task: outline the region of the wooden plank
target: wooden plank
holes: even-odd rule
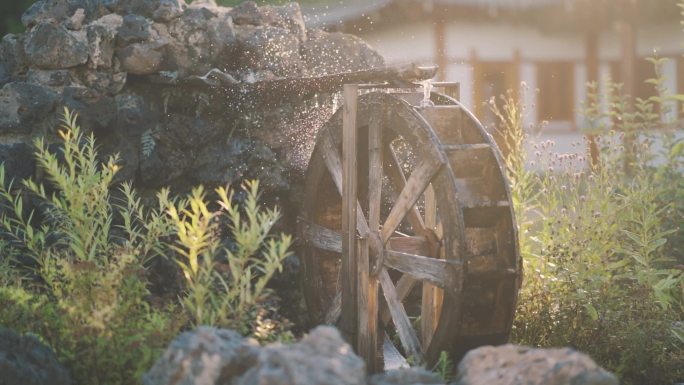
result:
[[[422,159],[420,163],[412,173],[398,197],[383,226],[381,236],[383,243],[387,242],[396,229],[406,216],[412,209],[430,182],[443,165],[442,160],[436,157],[428,157]]]
[[[341,271],[341,289],[342,293],[341,304],[341,329],[352,341],[357,334],[356,325],[358,311],[357,306],[357,242],[356,238],[357,230],[357,147],[357,112],[358,88],[352,84],[346,84],[343,89],[344,104],[343,111],[342,175],[342,238],[343,236]]]
[[[298,218],[299,232],[304,241],[314,247],[324,250],[338,253],[342,253],[342,237],[340,233],[302,218]]]
[[[437,321],[435,317],[435,286],[424,281],[422,287],[421,310],[421,340],[424,346],[429,346]],[[434,229],[437,221],[437,208],[434,187],[429,185],[425,192],[425,226],[429,229]]]
[[[396,289],[386,269],[382,269],[378,277],[381,287],[393,321],[405,352],[414,359],[414,364],[419,365],[424,361],[422,348],[402,303],[398,298]]]
[[[468,208],[487,207],[506,207],[510,204],[506,200],[506,193],[504,188],[499,181],[493,182],[490,179],[482,177],[474,178],[458,178],[454,179],[459,197],[464,207]]]
[[[422,109],[421,114],[428,122],[443,144],[461,144],[465,142],[462,131],[463,126],[462,121],[463,114],[458,106],[449,105],[447,106],[436,106]]]
[[[358,309],[359,315],[358,320],[357,353],[365,359],[367,367],[369,373],[374,373],[382,369],[376,366],[378,334],[378,282],[376,277],[370,274],[370,268],[369,247],[367,239],[360,239],[359,244],[358,277],[359,281],[358,294]],[[369,124],[369,140],[368,144],[369,158],[368,192],[369,208],[369,227],[373,232],[378,231],[380,219],[382,183],[382,122],[377,113],[372,115]]]
[[[385,250],[384,266],[403,272],[421,281],[427,281],[437,286],[446,290],[455,290],[455,283],[453,278],[458,271],[462,269],[462,263],[455,261],[450,261],[405,253],[389,250]]]

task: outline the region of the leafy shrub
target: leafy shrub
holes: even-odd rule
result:
[[[177,331],[173,312],[151,307],[145,300],[148,294],[143,261],[161,246],[154,234],[168,235],[171,228],[164,223],[165,213],[157,211],[151,214],[155,219],[147,222],[149,231],[144,235],[129,222],[139,214],[130,210],[123,210],[129,224],[117,232],[113,222],[114,209],[109,189],[117,169],[115,157],[110,157],[102,166],[98,160],[93,136],[84,136],[76,123],[76,116],[65,110],[63,125],[61,132],[63,159],[50,152],[42,139],[37,139],[35,145],[38,164],[49,180],[49,186],[27,179],[22,186],[38,201],[37,210],[26,213],[27,200],[24,195],[14,189],[12,182],[5,182],[4,168],[0,167],[0,193],[6,208],[0,222],[6,240],[2,251],[5,256],[20,256],[31,261],[33,268],[29,273],[35,276],[13,287],[5,287],[0,294],[3,310],[1,324],[18,330],[38,334],[50,344],[64,363],[70,368],[77,383],[121,384],[134,382],[151,364],[165,344]],[[127,208],[135,207],[134,195],[130,193]]]
[[[111,190],[117,169],[117,157],[110,157],[102,164],[98,159],[94,137],[82,133],[76,122],[76,116],[65,110],[63,122],[61,154],[51,153],[42,138],[35,141],[37,163],[49,183],[25,180],[19,188],[5,178],[4,167],[0,166],[0,251],[4,257],[0,261],[0,326],[35,334],[53,348],[62,362],[71,369],[75,382],[81,384],[136,384],[170,340],[184,327],[205,324],[237,327],[244,333],[252,332],[260,321],[255,315],[261,311],[267,282],[280,267],[292,240],[289,236],[268,237],[279,211],[262,209],[258,204],[258,183],[248,182],[244,211],[233,203],[232,193],[218,188],[221,209],[216,212],[209,211],[202,188],[197,188],[188,199],[170,199],[168,189],[158,192],[156,208],[145,207],[130,185],[124,184],[116,191]],[[162,304],[150,296],[148,262],[155,258],[170,258],[176,260],[186,280],[186,290],[180,297],[181,307],[174,301]],[[225,216],[228,220],[233,247],[220,247],[219,223]],[[220,249],[226,264],[218,263]]]
[[[591,94],[584,111],[587,123],[599,144],[600,154],[598,166],[591,168],[585,154],[588,143],[575,143],[576,153],[562,154],[554,152],[554,142],[531,143],[534,153],[529,160],[523,145],[527,138],[521,123],[524,109],[510,93],[504,97],[504,107],[489,104],[501,122],[500,128],[511,151],[505,160],[510,178],[520,233],[525,272],[513,334],[515,342],[539,346],[573,346],[588,353],[602,365],[618,374],[624,384],[662,384],[684,380],[684,340],[681,333],[681,321],[684,317],[684,273],[681,262],[672,257],[682,244],[681,221],[681,191],[676,189],[684,182],[681,172],[684,159],[683,143],[669,130],[652,131],[661,125],[658,111],[665,111],[670,97],[663,94],[646,100],[634,99],[622,94],[619,84],[607,83],[607,95]],[[656,135],[662,136],[663,150],[657,150],[654,141]],[[600,99],[607,100],[608,108],[605,112],[598,103]],[[652,83],[658,87],[663,79],[653,79]],[[667,162],[653,162],[657,155]],[[654,60],[657,66],[663,62]]]
[[[210,324],[230,326],[245,333],[252,329],[249,323],[269,280],[274,274],[282,269],[282,262],[289,254],[292,238],[287,235],[281,235],[277,238],[269,237],[270,230],[279,217],[278,209],[262,209],[258,203],[258,181],[245,182],[243,209],[233,203],[233,193],[223,188],[216,189],[220,211],[211,212],[206,205],[204,191],[201,187],[194,189],[189,199],[177,206],[169,205],[168,212],[176,227],[178,238],[176,249],[180,256],[177,260],[186,281],[187,291],[182,302],[194,325]],[[227,219],[231,237],[235,242],[232,246],[222,247],[218,229],[220,219]],[[225,256],[226,263],[222,265],[217,262],[220,252]]]

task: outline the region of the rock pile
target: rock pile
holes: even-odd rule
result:
[[[273,344],[260,348],[255,341],[243,338],[233,331],[202,327],[194,331],[184,333],[171,343],[163,355],[143,378],[144,385],[364,385],[391,385],[438,384],[443,383],[437,375],[420,368],[404,369],[366,377],[365,363],[342,338],[337,329],[320,325],[299,342],[289,345]]]
[[[177,79],[217,76],[239,83],[287,77],[297,77],[366,69],[384,64],[383,59],[364,42],[354,36],[306,29],[298,4],[259,7],[253,2],[245,2],[234,8],[216,6],[214,0],[195,0],[188,4],[183,0],[39,0],[22,17],[27,33],[5,36],[0,44],[0,161],[5,161],[9,176],[25,177],[34,172],[29,144],[33,136],[54,133],[63,105],[79,112],[81,126],[95,133],[104,153],[120,153],[123,169],[119,177],[133,181],[142,189],[169,186],[185,189],[197,184],[226,184],[242,177],[260,178],[264,186],[285,194],[290,188],[292,138],[284,137],[282,125],[307,103],[301,100],[287,100],[266,110],[246,107],[244,101],[225,100],[201,87],[152,84],[149,79],[154,76]]]
[[[570,348],[544,349],[538,349],[510,344],[496,347],[489,346],[482,347],[471,351],[463,358],[458,367],[458,378],[454,385],[593,385],[618,385],[618,380],[613,374],[601,368],[589,357]]]
[[[289,345],[275,344],[259,347],[255,341],[243,338],[233,331],[204,327],[183,334],[173,341],[163,355],[143,378],[144,385],[340,385],[390,385],[445,384],[444,380],[434,373],[418,367],[395,370],[367,377],[363,360],[354,354],[351,348],[341,337],[336,328],[319,326],[297,343]],[[559,385],[618,385],[615,376],[599,367],[588,357],[571,349],[539,349],[510,345],[496,347],[488,346],[476,349],[467,354],[458,366],[458,373],[452,385],[511,385],[536,384]]]
[[[47,384],[60,385],[68,385],[72,384],[69,372],[58,361],[53,351],[39,341],[36,337],[28,335],[22,336],[13,331],[0,327],[0,385],[43,385]]]

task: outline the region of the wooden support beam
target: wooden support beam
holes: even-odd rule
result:
[[[343,89],[344,104],[343,109],[342,173],[342,228],[343,234],[341,273],[341,289],[342,293],[341,304],[341,329],[350,341],[354,341],[357,334],[356,326],[357,312],[357,245],[357,150],[357,112],[358,90],[356,85],[346,84]]]
[[[357,351],[366,361],[368,372],[374,373],[382,369],[377,365],[378,325],[378,281],[376,276],[370,274],[371,268],[368,239],[360,239],[359,244],[358,277],[359,281],[358,294],[358,310],[359,314],[358,323]],[[368,186],[369,228],[370,232],[378,232],[381,207],[382,179],[383,175],[382,164],[382,120],[380,115],[377,111],[371,115],[369,126],[368,155],[369,163]]]

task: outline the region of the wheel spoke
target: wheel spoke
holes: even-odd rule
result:
[[[421,340],[426,348],[430,344],[435,327],[436,329],[438,319],[436,314],[437,298],[437,288],[433,285],[424,281],[422,287],[421,310]],[[431,183],[425,191],[425,226],[431,230],[435,229],[437,218],[437,208],[434,189]]]
[[[454,290],[455,286],[454,277],[462,268],[462,263],[455,261],[449,261],[422,256],[404,253],[390,250],[385,250],[385,255],[384,262],[385,266],[402,272],[422,281],[427,281],[441,288],[448,290]]]
[[[436,225],[437,219],[437,208],[434,188],[431,183],[425,190],[425,218],[424,222],[426,228],[430,229],[434,229]]]
[[[338,321],[340,317],[341,313],[341,293],[339,290],[334,298],[331,306],[328,310],[325,316],[324,320],[325,324],[330,325],[335,325]]]
[[[429,157],[421,161],[409,178],[398,197],[383,226],[381,236],[383,243],[387,242],[393,233],[408,213],[414,209],[415,204],[423,193],[430,182],[443,165],[442,161],[438,158],[434,157]]]
[[[411,291],[419,281],[407,274],[404,274],[397,282],[396,287],[397,297],[399,301],[403,301],[407,297]],[[383,324],[387,324],[391,321],[391,316],[387,305],[383,303],[381,311],[381,319]]]
[[[340,233],[302,218],[298,218],[299,229],[299,233],[305,242],[310,244],[312,246],[324,250],[338,253],[342,253],[342,237]]]
[[[400,163],[393,149],[388,144],[385,148],[385,156],[388,162],[387,173],[390,180],[395,190],[392,199],[396,201],[399,193],[403,190],[406,184],[406,179],[401,167]],[[425,234],[425,226],[419,211],[414,205],[406,216],[410,224],[414,229],[415,233],[420,234]]]
[[[379,275],[380,284],[383,290],[384,297],[389,308],[391,316],[405,352],[413,359],[415,364],[419,364],[423,362],[423,354],[420,342],[417,337],[415,332],[412,327],[410,321],[402,303],[398,298],[396,289],[386,269],[382,269]]]

